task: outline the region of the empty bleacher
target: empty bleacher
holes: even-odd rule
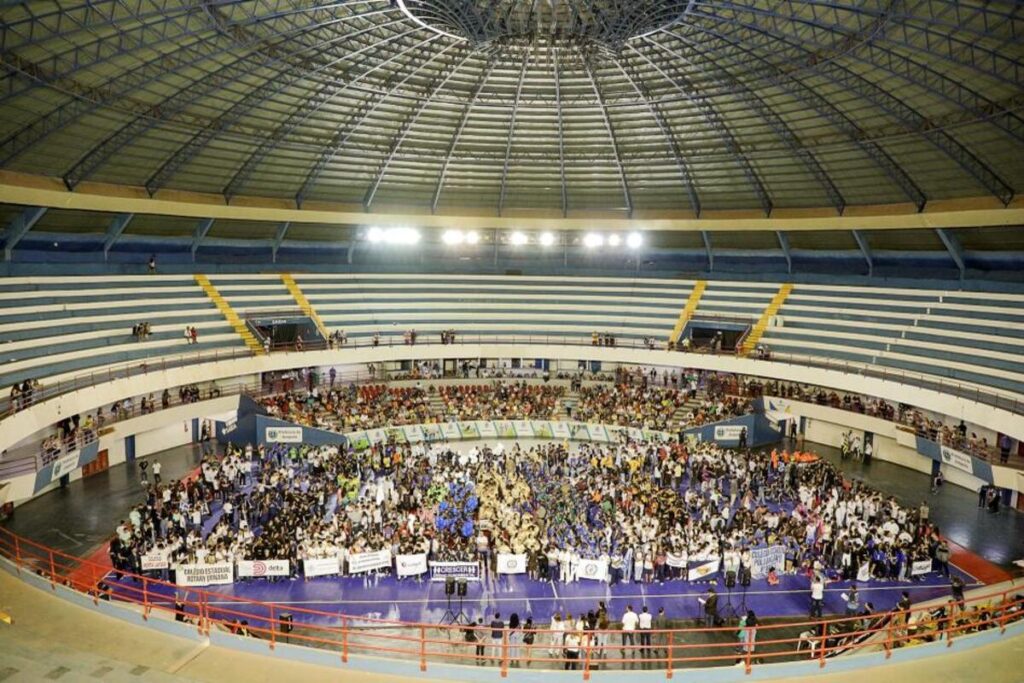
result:
[[[476,338],[588,343],[593,331],[614,335],[621,344],[635,344],[652,337],[659,345],[668,339],[696,283],[688,280],[477,275],[350,274],[295,274],[293,289],[302,293],[329,331],[344,330],[351,343],[366,343],[376,333],[386,342],[399,343],[405,330],[416,329],[422,342],[437,342],[439,331],[454,329],[460,342]],[[928,376],[918,384],[939,380],[1016,396],[1024,395],[1024,294],[796,284],[761,339],[777,359],[812,363],[842,361],[875,371],[919,373]],[[0,391],[9,392],[12,383],[35,378],[46,384],[117,365],[226,349],[245,353],[245,343],[190,274],[145,276],[32,277],[0,279]],[[238,315],[299,308],[295,296],[279,274],[211,275],[210,281]],[[708,282],[693,317],[757,321],[778,291],[781,283]],[[130,336],[133,324],[150,321],[153,335],[144,342]],[[194,324],[200,331],[198,347],[185,344],[182,329]]]
[[[81,374],[85,371],[134,361],[241,346],[241,341],[190,276],[153,275],[144,277],[33,277],[0,279],[0,388],[8,388],[16,382],[39,380],[45,385]],[[139,342],[132,335],[132,326],[144,321],[151,323],[151,336]],[[187,345],[182,332],[187,325],[195,326],[199,333],[199,345]]]
[[[620,340],[638,342],[650,336],[662,343],[671,331],[693,287],[693,281],[592,278],[415,275],[331,275],[312,274],[293,276],[329,330],[343,329],[351,341],[379,335],[400,335],[411,327],[427,337],[454,328],[462,339],[478,335],[527,338],[588,338],[595,331],[612,334]]]
[[[778,313],[780,325],[769,327],[762,339],[775,353],[815,356],[877,366],[895,372],[906,371],[929,375],[968,386],[992,387],[1024,395],[1024,333],[1020,325],[1024,320],[1024,295],[809,285],[797,285]]]

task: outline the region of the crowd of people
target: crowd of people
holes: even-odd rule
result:
[[[174,562],[196,563],[248,559],[289,559],[296,573],[303,559],[352,555],[388,547],[394,555],[427,552],[433,560],[480,561],[491,570],[497,553],[527,554],[529,576],[542,580],[575,581],[582,558],[607,561],[609,583],[685,579],[680,567],[667,564],[668,554],[683,558],[682,565],[721,557],[724,571],[749,571],[753,549],[782,545],[786,560],[776,573],[823,574],[842,579],[873,578],[908,581],[912,561],[931,558],[939,571],[948,571],[937,528],[928,521],[927,508],[908,509],[892,498],[846,479],[827,462],[802,462],[778,452],[739,452],[708,444],[633,442],[624,436],[611,445],[550,443],[531,447],[471,447],[458,452],[443,444],[376,444],[362,451],[343,451],[335,446],[280,445],[230,450],[223,459],[205,458],[198,478],[147,485],[146,498],[118,528],[118,568],[126,572],[154,547],[168,552]]]

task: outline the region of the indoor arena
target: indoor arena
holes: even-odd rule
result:
[[[1002,0],[0,0],[0,681],[414,682],[735,681],[1024,681],[1024,199],[1024,3]]]

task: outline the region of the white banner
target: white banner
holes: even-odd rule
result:
[[[777,545],[766,548],[756,548],[751,551],[751,578],[758,579],[764,578],[773,566],[777,570],[782,570],[785,565],[785,547],[781,545]]]
[[[602,581],[607,578],[608,570],[608,561],[593,559],[581,559],[578,565],[577,572],[578,577],[582,579],[598,580]]]
[[[422,575],[428,571],[427,556],[425,553],[411,555],[396,555],[396,560],[397,576],[401,577]]]
[[[480,565],[476,562],[430,562],[431,581],[445,581],[449,576],[456,579],[476,580],[480,580]]]
[[[440,423],[440,428],[443,435],[446,440],[457,440],[461,439],[461,432],[457,423],[448,422]]]
[[[387,549],[382,550],[348,555],[348,573],[353,574],[383,568],[390,568],[391,564],[391,552]]]
[[[409,425],[401,427],[409,443],[415,443],[422,442],[424,438],[423,432],[420,426],[416,425]]]
[[[870,568],[870,562],[865,562],[859,567],[856,580],[859,582],[866,582],[871,579]]]
[[[971,456],[961,452],[945,446],[941,446],[941,458],[943,463],[969,473],[973,473],[973,466]]]
[[[604,424],[599,424],[587,423],[587,430],[591,441],[600,442],[609,442],[610,440],[608,432]]]
[[[693,568],[688,571],[687,580],[692,581],[704,578],[719,571],[721,561],[719,558]]]
[[[234,577],[233,572],[234,568],[231,563],[218,563],[214,564],[179,565],[176,570],[176,583],[180,586],[191,586],[224,585],[233,583]]]
[[[151,551],[140,558],[141,571],[147,571],[169,569],[169,564],[167,556],[164,552],[156,551]]]
[[[222,434],[226,435],[232,432],[236,429],[237,425],[237,415],[232,417],[225,421],[223,427]]]
[[[521,438],[526,437],[533,437],[535,433],[532,423],[526,420],[518,420],[513,422],[513,426],[517,436]]]
[[[54,463],[51,476],[51,482],[59,479],[63,476],[77,469],[80,455],[80,451],[76,450],[61,457]]]
[[[303,565],[304,575],[308,578],[327,575],[336,575],[340,573],[339,559],[335,557],[330,558],[316,559],[308,559],[304,560]]]
[[[498,436],[494,423],[490,421],[477,421],[477,425],[480,438],[485,439],[492,439]]]
[[[279,576],[288,576],[290,573],[290,562],[287,560],[253,560],[251,561],[241,560],[237,562],[237,573],[239,577],[256,577]]]
[[[302,427],[265,427],[265,441],[269,443],[302,443],[303,431]]]
[[[505,554],[499,553],[497,556],[497,573],[502,574],[522,574],[527,572],[527,554]]]
[[[742,425],[722,425],[718,426],[715,426],[713,439],[716,441],[738,441],[741,433],[745,427]]]
[[[666,553],[666,564],[671,567],[678,568],[684,568],[688,565],[686,555],[681,554]]]
[[[557,439],[564,440],[570,438],[570,433],[568,425],[564,422],[551,421],[551,427],[553,436]]]
[[[911,566],[911,575],[916,576],[926,574],[931,572],[933,568],[931,559],[926,559],[928,560],[914,561]]]

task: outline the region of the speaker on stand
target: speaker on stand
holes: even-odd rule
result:
[[[456,592],[459,602],[459,610],[452,623],[470,625],[472,625],[472,622],[463,610],[463,603],[464,599],[467,595],[467,580],[464,578],[459,578],[456,582]]]
[[[735,607],[732,602],[732,591],[736,584],[736,572],[732,570],[728,570],[725,574],[725,580],[727,591],[727,601],[725,606],[720,612],[722,620],[731,619],[738,620],[738,615]]]
[[[751,572],[750,568],[742,564],[739,571],[739,582],[742,587],[741,611],[745,615],[747,611],[746,599],[748,590],[751,583]]]
[[[447,625],[457,623],[458,618],[452,610],[452,597],[456,591],[456,582],[454,577],[449,576],[445,578],[444,589],[447,602],[447,608],[445,613],[439,621],[439,625]],[[448,630],[448,637],[451,638],[451,630]]]

